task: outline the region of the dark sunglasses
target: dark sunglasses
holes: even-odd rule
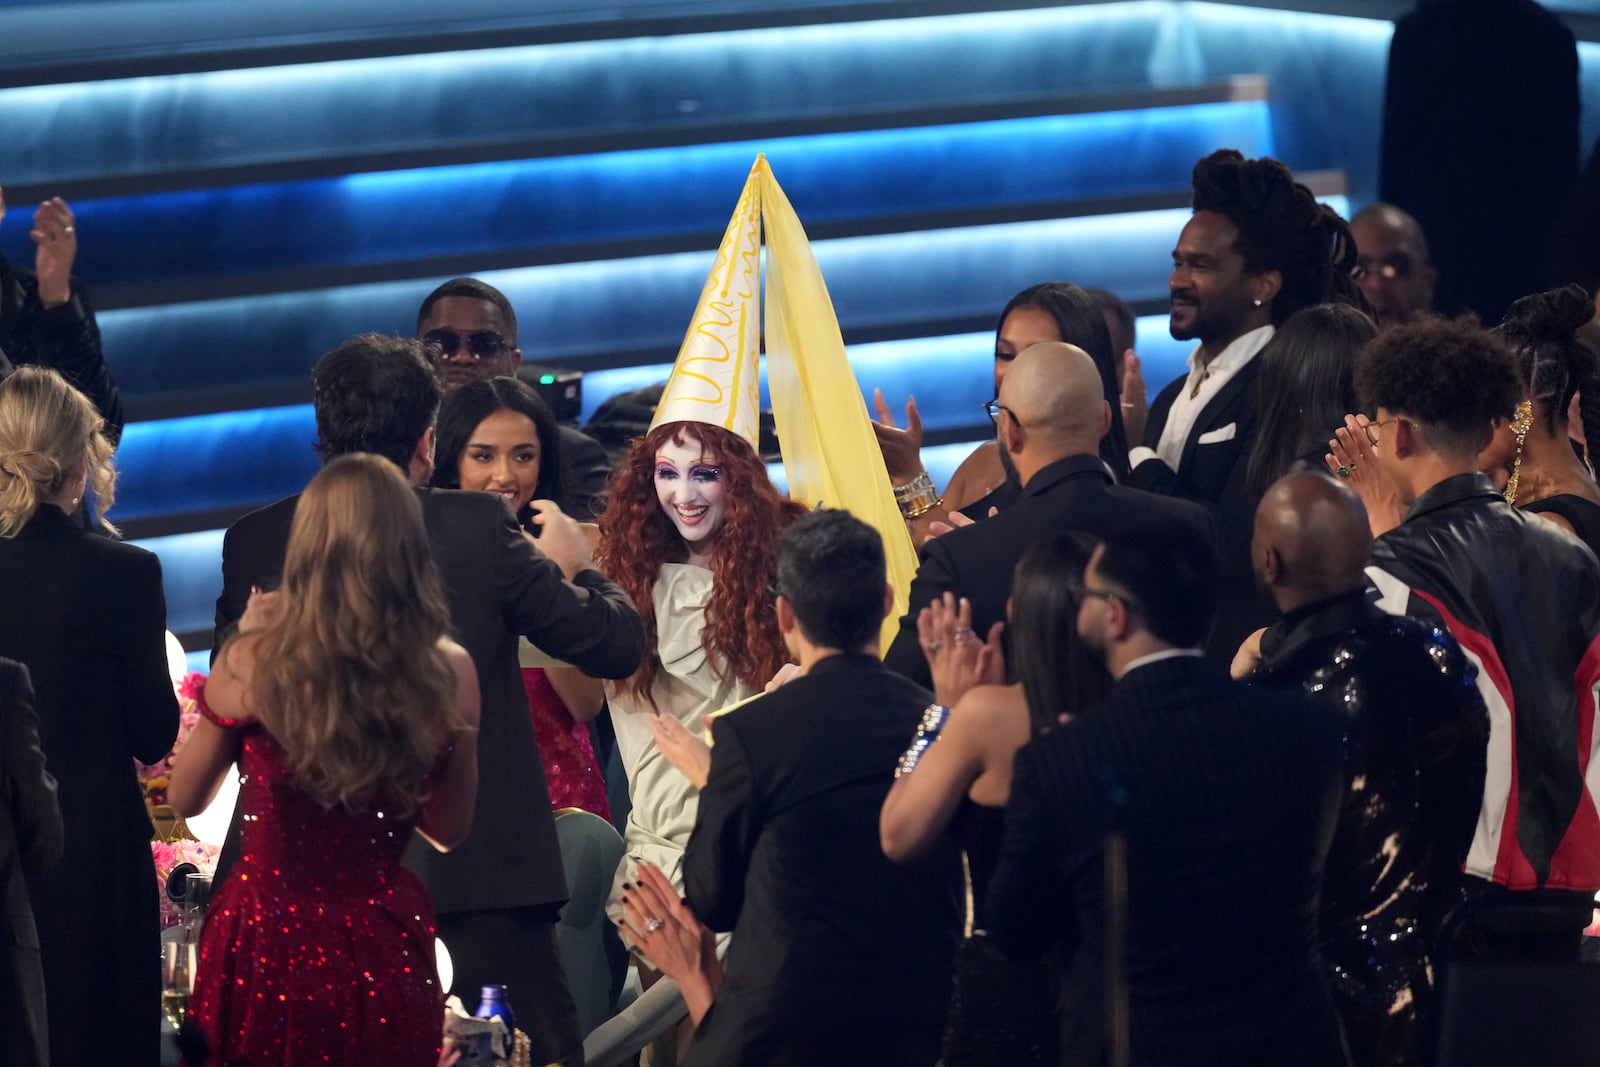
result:
[[[464,343],[470,356],[476,360],[491,358],[509,346],[508,342],[498,333],[488,330],[477,331],[464,336],[450,329],[438,329],[425,334],[421,340],[438,354],[434,357],[439,359],[454,356]]]

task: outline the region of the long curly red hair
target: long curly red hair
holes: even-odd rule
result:
[[[751,688],[763,686],[789,658],[777,628],[770,588],[776,577],[778,539],[785,528],[808,509],[779,495],[758,455],[745,439],[720,427],[696,422],[665,423],[635,441],[610,477],[607,507],[599,519],[600,541],[596,556],[599,568],[631,597],[645,622],[649,645],[641,668],[622,685],[625,691],[652,701],[651,688],[661,666],[656,641],[652,591],[662,563],[687,561],[688,548],[660,504],[655,485],[655,455],[669,442],[699,441],[705,454],[715,458],[726,491],[724,516],[712,550],[713,591],[707,606],[701,644],[724,676],[732,675]]]

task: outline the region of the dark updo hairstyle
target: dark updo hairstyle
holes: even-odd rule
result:
[[[1017,562],[1012,579],[1009,641],[1015,676],[1024,689],[1033,733],[1038,734],[1054,729],[1061,713],[1081,714],[1102,704],[1112,684],[1103,662],[1089,650],[1076,631],[1084,572],[1096,542],[1083,533],[1062,533],[1033,544]]]
[[[1334,431],[1341,426],[1345,415],[1359,410],[1354,381],[1360,350],[1377,335],[1374,321],[1351,305],[1328,303],[1306,308],[1290,317],[1258,354],[1258,428],[1246,469],[1246,491],[1252,499],[1258,499],[1301,458],[1326,446]]]
[[[1370,313],[1370,308],[1353,277],[1358,255],[1347,221],[1318,201],[1309,188],[1295,181],[1291,170],[1283,162],[1265,157],[1251,161],[1235,149],[1221,149],[1197,161],[1192,174],[1194,211],[1209,211],[1225,216],[1239,230],[1235,247],[1251,275],[1279,271],[1283,283],[1271,306],[1273,324],[1282,324],[1297,311],[1325,302],[1347,303]]]
[[[446,398],[439,411],[436,435],[435,468],[431,484],[439,488],[460,489],[459,468],[461,458],[478,426],[497,411],[510,410],[528,417],[535,427],[540,451],[540,471],[533,499],[550,499],[571,515],[570,498],[561,458],[559,429],[551,410],[534,389],[513,376],[469,381]],[[524,524],[528,522],[530,510],[525,508],[517,519]]]
[[[1516,358],[1522,379],[1526,382],[1527,397],[1533,401],[1535,417],[1550,435],[1565,434],[1567,414],[1573,395],[1580,394],[1580,410],[1586,439],[1600,447],[1600,373],[1595,352],[1577,337],[1577,331],[1594,318],[1594,305],[1585,290],[1576,284],[1528,296],[1514,301],[1496,332],[1507,344]]]
[[[1129,447],[1120,411],[1120,384],[1117,377],[1118,353],[1113,352],[1105,317],[1099,305],[1087,291],[1071,283],[1051,282],[1033,286],[1018,293],[1003,308],[996,323],[996,348],[1006,320],[1015,310],[1038,310],[1046,312],[1054,321],[1062,342],[1077,346],[1091,357],[1100,373],[1106,399],[1112,413],[1110,429],[1100,443],[1100,456],[1112,469],[1120,481],[1129,473],[1128,455]]]

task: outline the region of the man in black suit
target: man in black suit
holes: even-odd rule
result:
[[[841,510],[821,510],[799,519],[785,533],[779,550],[777,614],[780,631],[805,675],[716,721],[710,768],[683,865],[687,903],[712,930],[732,930],[723,984],[696,1032],[686,1065],[772,1067],[842,1062],[927,1067],[936,1061],[962,919],[961,875],[953,844],[908,867],[888,861],[879,846],[878,817],[896,762],[933,697],[878,662],[878,632],[890,604],[881,539],[873,529]]]
[[[1246,489],[1244,475],[1257,427],[1257,356],[1281,323],[1298,310],[1338,297],[1358,305],[1363,301],[1350,274],[1357,260],[1348,225],[1295,179],[1287,166],[1270,158],[1249,160],[1233,149],[1221,149],[1198,161],[1193,171],[1193,212],[1172,253],[1170,334],[1176,339],[1198,341],[1185,374],[1163,388],[1149,409],[1144,446],[1131,450],[1129,485],[1199,501],[1209,511],[1224,578],[1242,593],[1226,602],[1206,647],[1225,662],[1244,637],[1276,616],[1269,601],[1256,590],[1249,565],[1249,546],[1255,503]]]
[[[1034,740],[1017,754],[1002,855],[990,888],[986,927],[1003,951],[1032,958],[1059,940],[1063,973],[1061,1063],[1100,1065],[1107,1031],[1098,1009],[1104,988],[1113,1039],[1137,1065],[1344,1065],[1347,1058],[1317,949],[1317,901],[1340,794],[1340,716],[1331,707],[1300,694],[1254,691],[1234,681],[1197,651],[1218,595],[1216,566],[1207,548],[1177,524],[1149,519],[1116,529],[1096,547],[1084,574],[1077,628],[1082,639],[1102,654],[1117,686],[1104,706]],[[1126,887],[1108,897],[1107,882]]]
[[[1026,549],[1038,539],[1063,530],[1096,531],[1111,514],[1134,509],[1189,515],[1198,526],[1205,518],[1196,506],[1113,485],[1111,476],[1098,454],[1099,442],[1110,426],[1110,414],[1099,372],[1090,356],[1077,346],[1048,341],[1030,346],[1015,358],[992,409],[999,445],[1016,470],[1023,489],[1018,503],[994,516],[940,536],[925,545],[900,627],[884,663],[922,685],[932,684],[926,659],[918,641],[916,621],[920,610],[949,591],[972,602],[972,628],[981,636],[1004,617],[1014,566]]]
[[[480,681],[479,789],[473,830],[462,844],[445,855],[415,841],[405,860],[424,882],[437,912],[439,932],[454,958],[456,988],[469,994],[485,983],[505,984],[519,1027],[529,1034],[539,1063],[571,1057],[582,1048],[575,1011],[559,961],[553,927],[567,893],[550,805],[518,666],[516,647],[518,634],[598,678],[625,678],[637,668],[644,646],[642,624],[629,598],[595,570],[577,522],[563,515],[546,516],[538,548],[524,535],[501,499],[491,494],[418,488],[429,538],[450,601],[452,636],[471,652]],[[432,467],[433,423],[442,394],[438,378],[421,342],[363,334],[323,357],[312,374],[320,452],[325,459],[359,450],[384,455],[406,472],[413,485],[423,486]],[[226,534],[223,551],[224,590],[217,603],[217,643],[244,612],[252,587],[274,585],[279,576],[298,497],[291,497],[241,518]]]
[[[43,973],[38,939],[25,877],[58,861],[63,847],[63,823],[56,795],[56,780],[48,773],[39,738],[39,724],[27,668],[14,660],[0,658],[0,895],[0,1062],[3,1067],[43,1067],[50,1062]]]

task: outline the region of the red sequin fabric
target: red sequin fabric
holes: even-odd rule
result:
[[[195,1019],[209,1041],[214,1065],[436,1065],[441,1042],[443,1001],[434,966],[434,914],[423,886],[399,861],[415,823],[382,810],[326,809],[293,783],[275,740],[259,724],[221,719],[205,706],[202,694],[200,712],[222,727],[242,730],[241,775],[242,856],[208,908],[192,1005]]]
[[[610,822],[611,816],[604,784],[586,725],[575,721],[541,667],[523,667],[522,673],[537,744],[551,799],[553,809],[576,807],[593,813]]]

